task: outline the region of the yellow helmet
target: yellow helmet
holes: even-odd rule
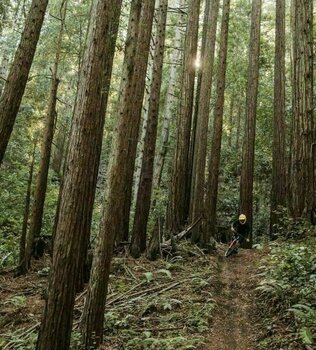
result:
[[[241,224],[245,224],[247,220],[246,215],[244,214],[240,214],[239,217],[239,221]]]

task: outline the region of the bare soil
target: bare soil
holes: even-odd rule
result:
[[[217,276],[216,287],[216,300],[218,307],[214,315],[208,343],[203,350],[251,350],[258,349],[257,342],[261,326],[256,314],[254,290],[256,284],[257,264],[260,259],[261,253],[255,250],[241,250],[237,255],[226,258],[219,256],[219,272]]]

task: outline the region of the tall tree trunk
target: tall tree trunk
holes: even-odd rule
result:
[[[159,0],[159,15],[157,27],[157,34],[155,46],[153,69],[153,77],[150,91],[148,115],[146,134],[144,141],[144,152],[139,187],[137,197],[135,213],[132,236],[130,248],[131,255],[136,258],[146,250],[146,238],[147,226],[151,200],[153,175],[153,169],[156,144],[157,128],[159,112],[160,97],[160,93],[162,78],[163,59],[164,55],[166,22],[168,5],[168,0]]]
[[[67,156],[62,195],[53,253],[53,262],[50,275],[48,298],[43,317],[36,350],[56,350],[69,348],[72,325],[72,317],[75,295],[75,287],[82,258],[81,253],[85,250],[85,246],[89,237],[101,149],[105,114],[117,34],[121,9],[121,1],[94,0],[92,4],[90,24],[88,30],[87,43],[83,61],[72,126],[69,145],[69,151]]]
[[[251,28],[249,50],[248,76],[246,98],[246,116],[242,163],[242,170],[240,184],[240,212],[246,215],[252,231],[253,201],[254,159],[256,124],[257,98],[258,92],[259,68],[260,38],[261,12],[262,0],[253,0],[252,3]],[[252,245],[252,232],[250,232],[249,243],[245,245],[250,248]]]
[[[313,204],[314,186],[313,173],[312,145],[314,140],[313,103],[313,2],[306,0],[294,0],[294,7],[295,15],[294,19],[293,48],[293,123],[293,141],[291,165],[290,204],[291,213],[294,218],[304,216],[308,216]]]
[[[9,60],[7,56],[6,52],[4,52],[1,62],[0,69],[0,96],[1,96],[4,84],[4,83],[7,79],[9,63]]]
[[[205,213],[207,222],[207,231],[203,234],[207,237],[203,241],[205,247],[207,248],[206,244],[209,242],[210,236],[215,238],[216,230],[216,212],[218,192],[218,182],[220,166],[221,147],[223,123],[224,99],[225,92],[227,51],[229,25],[230,7],[230,0],[224,0],[221,30],[221,36],[219,58],[217,90],[217,96],[214,114],[213,133],[209,166],[209,170],[207,191],[205,207],[206,211]]]
[[[191,185],[195,182],[195,174],[193,170],[194,158],[194,154],[196,143],[196,138],[198,118],[199,108],[199,104],[201,92],[201,86],[203,70],[203,64],[205,57],[205,50],[206,44],[208,37],[207,37],[209,25],[209,18],[211,6],[211,0],[205,0],[204,18],[203,23],[202,39],[202,43],[200,57],[200,67],[197,66],[198,71],[197,78],[196,90],[195,95],[195,100],[193,116],[192,125],[190,145],[189,156],[189,180],[188,180]],[[193,198],[194,194],[191,187],[190,190],[190,202],[189,213],[192,215]]]
[[[286,173],[285,138],[285,0],[276,0],[276,22],[275,45],[275,56],[274,79],[274,123],[273,146],[272,181],[270,219],[270,237],[274,238],[277,232],[277,228],[276,225],[280,223],[278,214],[276,211],[281,207],[286,207]]]
[[[56,138],[56,146],[53,153],[52,164],[52,168],[58,176],[60,179],[62,176],[62,171],[64,159],[65,158],[66,140],[68,132],[68,128],[63,125],[58,128]]]
[[[45,200],[50,159],[54,130],[56,115],[56,106],[57,92],[59,83],[58,74],[58,69],[64,29],[65,19],[67,7],[67,2],[64,1],[60,10],[61,16],[61,23],[60,30],[57,42],[57,46],[55,59],[52,71],[52,77],[49,98],[42,143],[41,148],[41,156],[39,168],[39,172],[37,176],[34,195],[30,226],[26,243],[25,258],[22,270],[26,273],[30,265],[32,246],[33,246],[34,238],[40,236],[41,231]]]
[[[122,224],[116,228],[116,243],[117,247],[123,241],[128,241],[129,225],[129,219],[132,196],[132,188],[139,131],[144,94],[146,72],[150,47],[150,43],[155,5],[155,0],[147,0],[142,3],[141,19],[140,22],[136,53],[134,59],[135,66],[133,73],[130,77],[130,85],[126,90],[121,93],[120,105],[122,106],[120,112],[120,120],[118,128],[117,145],[120,150],[125,149],[126,155],[125,161],[119,169],[119,173],[124,187],[123,191],[122,210],[120,215]],[[128,122],[128,127],[125,126]]]
[[[185,223],[188,215],[189,203],[188,195],[190,191],[188,189],[189,185],[188,180],[189,150],[190,146],[191,124],[193,106],[194,88],[196,68],[195,67],[197,48],[199,22],[200,4],[200,0],[190,0],[188,6],[188,14],[186,34],[184,54],[184,60],[182,77],[181,100],[180,110],[178,115],[177,128],[178,131],[175,155],[173,164],[171,185],[170,186],[170,201],[168,211],[167,226],[167,230],[172,234],[179,231]]]
[[[169,143],[170,125],[173,117],[176,112],[176,93],[177,89],[178,69],[179,61],[180,63],[182,37],[181,30],[182,30],[181,25],[183,22],[183,16],[182,14],[177,27],[176,26],[174,42],[173,46],[174,48],[171,58],[172,63],[169,76],[170,76],[168,88],[166,94],[164,111],[163,112],[164,119],[163,119],[159,145],[159,149],[156,156],[153,186],[154,189],[158,189],[160,185],[164,165]],[[181,12],[184,5],[184,0],[178,0],[179,8]]]
[[[16,275],[19,275],[24,272],[22,270],[21,272],[21,268],[24,264],[25,258],[25,252],[26,238],[28,222],[31,197],[31,192],[33,177],[33,173],[35,160],[36,142],[34,142],[34,144],[31,156],[31,161],[29,170],[29,174],[25,199],[25,204],[23,220],[23,221],[20,244],[19,257],[19,265],[16,272]]]
[[[206,156],[208,129],[210,103],[213,75],[215,46],[216,42],[217,22],[219,10],[219,0],[212,0],[211,6],[208,16],[208,20],[205,24],[207,28],[207,40],[205,49],[204,60],[202,63],[202,74],[200,98],[198,104],[198,112],[196,136],[196,143],[194,148],[193,171],[194,175],[192,179],[192,212],[190,216],[192,222],[195,222],[199,217],[203,216],[204,204],[204,194],[205,174]],[[202,225],[198,224],[192,232],[192,242],[195,243],[200,240],[201,230]],[[202,245],[208,244],[203,240]]]
[[[235,101],[236,103],[235,96],[233,95],[231,96],[230,107],[228,124],[229,128],[228,133],[228,146],[231,151],[232,148],[233,130],[234,119],[234,115]]]
[[[10,136],[12,132],[15,121],[24,92],[38,41],[48,2],[48,0],[33,0],[30,9],[28,16],[25,23],[25,27],[21,37],[21,41],[16,51],[15,56],[8,75],[0,100],[0,164],[1,164],[5,153]]]
[[[136,100],[141,95],[139,90],[144,87],[147,60],[143,51],[149,52],[149,42],[155,4],[154,0],[132,0],[123,68],[123,77],[121,81],[118,130],[112,163],[109,170],[109,180],[99,232],[92,269],[82,322],[82,330],[84,349],[97,348],[102,341],[103,335],[104,313],[114,240],[122,237],[125,203],[127,197],[126,192],[132,185],[129,180],[134,174],[130,171],[131,163],[130,158],[131,142],[136,151],[136,140],[138,131],[137,118],[140,118],[141,102]],[[134,170],[135,154],[132,164]],[[142,58],[143,62],[138,61]]]

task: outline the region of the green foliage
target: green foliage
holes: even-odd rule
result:
[[[257,289],[263,308],[267,311],[267,304],[270,308],[270,312],[291,327],[293,333],[300,342],[309,345],[314,344],[316,337],[316,302],[315,298],[316,292],[316,256],[313,247],[316,243],[314,238],[299,244],[290,243],[274,244],[271,249],[271,254],[263,263],[261,267],[262,273],[262,279]],[[290,345],[293,340],[289,337],[284,337]],[[278,334],[273,334],[273,341],[275,342]],[[272,320],[267,320],[268,324]]]

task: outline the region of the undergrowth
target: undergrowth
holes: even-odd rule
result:
[[[213,277],[216,273],[217,265],[216,260],[204,255],[198,248],[183,241],[179,246],[176,256],[151,262],[143,258],[136,260],[132,259],[127,256],[118,256],[113,259],[112,270],[105,317],[104,349],[144,350],[151,349],[163,350],[184,349],[201,349],[207,338],[211,320],[216,304],[213,298],[214,281]],[[2,295],[0,289],[0,301],[3,306],[0,311],[5,313],[6,321],[0,331],[0,348],[34,350],[44,302],[43,298],[45,287],[42,282],[46,279],[39,273],[46,266],[38,266],[32,272],[23,278],[17,279],[6,279]],[[85,293],[78,296],[74,312],[74,326],[71,349],[76,350],[80,348],[80,335],[79,331],[80,319],[83,309]],[[10,293],[10,289],[15,290],[14,294]],[[33,299],[28,299],[31,294]]]
[[[261,343],[261,349],[315,349],[316,343],[316,260],[315,247],[316,239],[313,237],[300,242],[279,242],[271,245],[271,254],[262,262],[261,271],[261,282],[257,289],[259,299],[259,303],[266,325],[266,336]]]

